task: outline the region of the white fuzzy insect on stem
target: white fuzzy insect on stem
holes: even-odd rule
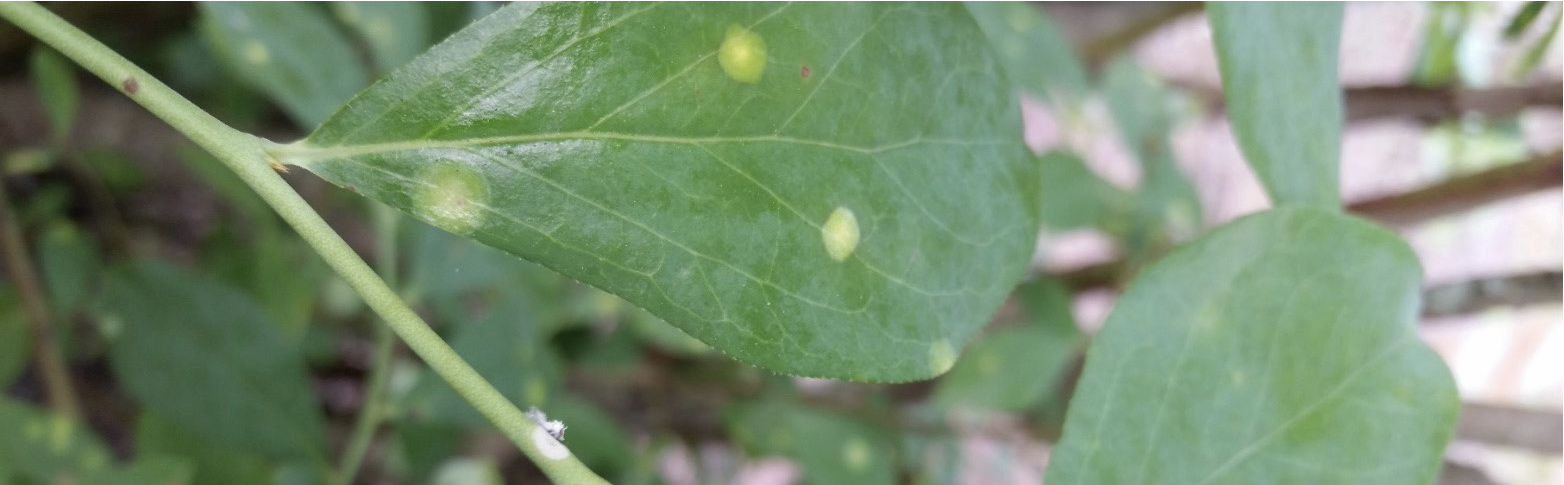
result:
[[[557,440],[562,442],[564,439],[564,433],[567,426],[563,422],[556,420],[549,420],[545,414],[534,405],[525,412],[526,416],[534,421],[539,426]]]

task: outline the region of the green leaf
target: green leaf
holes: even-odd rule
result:
[[[1343,100],[1336,70],[1344,5],[1329,3],[1211,2],[1207,5],[1225,93],[1226,107],[1237,142],[1276,206],[1301,203],[1333,208],[1340,205],[1338,164],[1343,117]]]
[[[1055,385],[1083,339],[1078,330],[1071,309],[1071,301],[1069,291],[1057,282],[1049,280],[1039,280],[1018,286],[1015,296],[1020,302],[1027,321],[1019,325],[1001,328],[985,335],[970,348],[949,374],[941,378],[934,395],[934,402],[948,406],[959,406],[1004,411],[1020,411],[1038,402]]]
[[[1035,94],[1047,96],[1057,103],[1085,94],[1087,83],[1084,64],[1058,26],[1036,5],[1020,2],[965,2],[965,6],[981,27],[1015,85]]]
[[[316,126],[369,82],[363,66],[340,31],[318,7],[300,2],[209,2],[202,4],[200,26],[212,48],[235,76],[278,102],[295,122],[305,127]]]
[[[134,437],[137,453],[155,453],[187,457],[194,467],[191,483],[239,485],[271,485],[271,466],[266,460],[257,455],[245,453],[230,447],[204,439],[181,430],[176,424],[149,412],[143,412],[137,420]]]
[[[1512,71],[1512,77],[1519,79],[1527,75],[1540,64],[1544,54],[1548,52],[1554,44],[1554,39],[1557,37],[1561,21],[1564,17],[1564,8],[1555,8],[1553,19],[1547,31],[1539,37],[1516,64]]]
[[[239,291],[215,279],[185,272],[163,263],[142,260],[110,274],[103,289],[106,312],[123,323],[110,348],[111,363],[121,384],[147,409],[164,416],[178,416],[176,424],[190,434],[243,450],[250,450],[278,458],[320,459],[324,453],[323,420],[298,349],[288,343],[261,308]]]
[[[1514,40],[1520,36],[1533,22],[1541,11],[1550,3],[1546,1],[1529,1],[1512,16],[1503,31],[1503,38],[1508,41]]]
[[[55,148],[63,147],[70,133],[79,104],[79,89],[72,65],[52,49],[40,46],[33,49],[30,60],[30,69],[34,88],[37,92],[50,122],[52,138]]]
[[[427,17],[425,6],[417,2],[392,2],[369,1],[365,2],[334,2],[331,8],[338,19],[355,32],[368,45],[377,71],[385,74],[408,62],[429,47]]]
[[[796,460],[800,466],[805,484],[849,484],[871,485],[896,483],[893,445],[891,439],[881,430],[851,417],[811,409],[780,400],[743,403],[734,408],[728,417],[731,434],[744,446],[760,455],[782,455]]]
[[[1023,272],[1038,227],[1037,174],[1021,142],[1018,106],[973,24],[957,4],[599,4],[509,5],[454,36],[360,95],[301,144],[274,147],[274,155],[447,230],[527,258],[631,301],[708,344],[743,361],[784,373],[866,380],[898,381],[930,377],[948,369],[958,348],[985,322]]]
[[[1124,293],[1093,343],[1059,446],[1051,459],[1046,482],[1109,484],[1162,483],[1214,484],[1325,483],[1430,484],[1459,412],[1457,389],[1441,358],[1422,342],[1414,328],[1420,307],[1420,267],[1410,248],[1392,233],[1364,221],[1317,207],[1279,208],[1235,221],[1181,248],[1141,273]]]
[[[93,296],[102,269],[100,252],[95,241],[83,235],[73,224],[57,221],[40,236],[37,247],[40,270],[45,288],[56,312],[63,317],[69,317],[89,303]]]
[[[1037,157],[1042,173],[1042,219],[1045,226],[1055,230],[1066,230],[1094,226],[1106,229],[1116,224],[1123,225],[1120,219],[1128,215],[1133,204],[1131,194],[1107,181],[1087,167],[1081,157],[1069,152],[1056,150]]]
[[[6,468],[17,474],[45,483],[64,483],[80,480],[83,476],[109,469],[112,465],[111,456],[99,439],[78,423],[66,417],[39,409],[25,403],[9,399],[0,399],[0,430],[6,430],[0,433],[0,468]]]

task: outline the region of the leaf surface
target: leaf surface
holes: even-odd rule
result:
[[[1005,411],[1021,411],[1039,402],[1056,383],[1083,340],[1071,310],[1070,291],[1054,280],[1039,280],[1017,286],[1016,297],[1025,315],[1022,324],[1002,328],[987,333],[966,352],[950,373],[942,377],[933,397],[935,402],[946,405]]]
[[[342,33],[317,6],[301,2],[202,2],[201,29],[213,50],[236,77],[276,101],[300,126],[314,126],[327,118],[335,108],[369,83],[363,65]]]
[[[1274,205],[1301,204],[1335,207],[1340,205],[1338,165],[1343,117],[1342,93],[1336,70],[1344,5],[1337,3],[1210,2],[1207,9],[1217,53],[1228,113],[1239,146],[1270,195]]]
[[[1047,478],[1049,484],[1147,484],[1360,483],[1425,485],[1433,480],[1460,407],[1453,379],[1440,357],[1421,341],[1414,328],[1420,305],[1420,268],[1412,251],[1392,233],[1366,222],[1320,208],[1296,207],[1268,211],[1230,223],[1172,253],[1140,274],[1119,301],[1092,346]]]
[[[177,416],[175,423],[191,434],[244,450],[250,450],[281,458],[319,459],[324,453],[324,425],[301,356],[259,306],[237,290],[213,278],[187,273],[163,263],[143,260],[111,274],[105,284],[103,297],[108,317],[121,323],[111,335],[110,360],[119,380],[143,406],[163,416]]]
[[[965,2],[965,6],[979,24],[1004,65],[1014,84],[1034,94],[1050,97],[1057,102],[1084,95],[1087,89],[1086,68],[1057,24],[1036,5],[1020,2]]]
[[[790,374],[884,381],[923,379],[947,370],[961,345],[993,312],[1024,269],[1038,228],[1037,171],[1021,143],[1018,106],[978,29],[958,4],[596,4],[509,5],[467,28],[358,96],[302,143],[273,148],[273,155],[445,229],[524,257],[625,298],[729,355],[749,363]]]

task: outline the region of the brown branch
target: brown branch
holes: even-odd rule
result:
[[[1410,117],[1429,123],[1456,118],[1467,113],[1477,113],[1489,118],[1505,118],[1516,115],[1528,107],[1558,107],[1564,101],[1561,97],[1564,84],[1556,82],[1522,86],[1476,89],[1442,88],[1410,86],[1353,88],[1345,91],[1346,118],[1348,122],[1387,117]]]
[[[1386,118],[1410,118],[1429,124],[1443,120],[1454,119],[1468,113],[1480,114],[1491,119],[1511,117],[1528,108],[1558,108],[1564,101],[1564,84],[1554,82],[1520,86],[1476,89],[1448,87],[1394,86],[1345,88],[1343,95],[1345,121],[1351,123]],[[1218,113],[1225,110],[1225,101],[1220,87],[1194,83],[1188,80],[1168,79],[1168,84],[1204,105],[1209,112]]]
[[[1080,53],[1083,60],[1088,66],[1101,66],[1119,52],[1131,48],[1142,38],[1154,32],[1169,22],[1189,14],[1202,11],[1204,2],[1167,2],[1147,8],[1144,4],[1137,4],[1150,13],[1131,19],[1118,29],[1085,40],[1081,45]]]
[[[1559,187],[1564,173],[1561,169],[1561,152],[1556,150],[1527,161],[1503,166],[1474,174],[1452,178],[1436,184],[1401,194],[1357,202],[1348,206],[1349,211],[1389,225],[1404,226],[1419,223],[1438,216],[1463,211],[1492,202],[1548,189]]]
[[[0,181],[0,251],[9,277],[18,289],[22,306],[31,326],[36,363],[42,375],[51,409],[73,420],[81,416],[79,402],[63,357],[55,341],[51,315],[43,292],[40,288],[37,275],[32,265],[23,236],[2,181]]]
[[[1522,448],[1546,454],[1556,455],[1563,451],[1564,433],[1564,415],[1557,410],[1545,410],[1469,402],[1464,405],[1456,434],[1457,438],[1496,445]]]
[[[1542,271],[1533,273],[1478,279],[1433,287],[1424,292],[1423,318],[1443,317],[1474,313],[1493,307],[1504,306],[1524,306],[1552,302],[1559,302],[1564,291],[1560,271]]]
[[[1405,193],[1356,202],[1347,207],[1350,212],[1391,226],[1408,226],[1439,216],[1465,211],[1488,203],[1559,187],[1564,174],[1560,151],[1555,151],[1526,161],[1507,165],[1474,174],[1453,178]],[[1095,288],[1119,286],[1134,271],[1124,260],[1114,260],[1051,275],[1076,292]]]
[[[1435,485],[1498,485],[1484,471],[1471,466],[1445,461],[1440,472],[1439,478]]]

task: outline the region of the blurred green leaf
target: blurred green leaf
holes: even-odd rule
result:
[[[84,164],[104,185],[111,192],[118,194],[124,194],[139,188],[146,183],[146,176],[142,171],[140,163],[119,151],[103,147],[91,147],[78,151],[76,160]]]
[[[1442,360],[1419,337],[1415,327],[1420,305],[1420,270],[1416,256],[1394,233],[1329,209],[1302,206],[1275,209],[1232,222],[1175,251],[1140,273],[1121,297],[1092,344],[1061,441],[1051,458],[1046,480],[1051,483],[1201,483],[1205,484],[1326,483],[1426,484],[1433,480],[1460,407],[1455,385]]]
[[[1553,46],[1559,30],[1561,21],[1564,17],[1564,8],[1555,8],[1553,19],[1547,31],[1537,39],[1516,64],[1512,71],[1512,77],[1518,79],[1522,78],[1531,73],[1540,63],[1543,57]]]
[[[57,221],[42,232],[37,245],[38,267],[48,296],[56,313],[63,318],[67,318],[89,305],[94,297],[102,270],[101,256],[96,241],[81,233],[73,223]]]
[[[8,389],[15,380],[26,367],[31,354],[32,348],[29,329],[21,307],[19,298],[11,286],[0,286],[0,389]]]
[[[731,435],[748,449],[760,455],[782,455],[798,461],[805,484],[846,484],[871,485],[896,483],[894,445],[882,430],[850,417],[806,408],[782,400],[767,400],[740,404],[732,408],[728,417]]]
[[[40,45],[32,50],[30,61],[30,71],[34,88],[37,92],[50,122],[52,143],[56,149],[64,148],[66,141],[70,134],[79,105],[79,87],[76,80],[73,65],[52,49]]]
[[[1128,216],[1133,203],[1130,193],[1108,182],[1090,169],[1080,157],[1067,151],[1055,150],[1038,157],[1042,173],[1042,217],[1045,227],[1060,231],[1093,226],[1107,229],[1124,224],[1120,219]]]
[[[400,420],[394,428],[396,433],[391,446],[393,453],[387,457],[388,465],[400,472],[400,476],[409,483],[422,482],[433,473],[442,461],[461,452],[464,433],[461,427],[447,423],[418,420]]]
[[[1265,3],[1211,2],[1207,7],[1220,67],[1231,127],[1243,153],[1270,195],[1274,205],[1307,204],[1323,207],[1340,207],[1338,164],[1343,117],[1342,92],[1336,71],[1344,5],[1328,3]]]
[[[552,402],[545,411],[549,419],[562,421],[567,427],[565,441],[576,456],[601,476],[612,477],[627,469],[632,463],[633,457],[629,446],[633,442],[612,417],[594,404],[578,397],[567,395]]]
[[[377,72],[388,73],[408,62],[429,47],[427,10],[420,2],[345,1],[333,3],[331,7],[336,17],[368,44]]]
[[[1045,96],[1055,102],[1071,101],[1085,94],[1087,83],[1085,66],[1057,25],[1036,5],[1023,2],[965,2],[965,6],[982,28],[1014,84],[1034,94]]]
[[[1038,280],[1018,286],[1014,295],[1021,305],[1025,321],[1018,325],[1001,328],[985,335],[967,350],[950,373],[940,379],[933,398],[935,402],[947,406],[957,406],[1002,411],[1021,411],[1038,402],[1054,387],[1083,340],[1071,311],[1072,302],[1068,289],[1053,280]]]
[[[71,419],[36,408],[29,404],[6,398],[0,398],[0,440],[0,468],[5,468],[20,476],[42,483],[93,483],[95,477],[113,470],[114,466],[107,448],[90,431]]]
[[[110,273],[104,288],[105,311],[123,322],[123,329],[111,342],[111,363],[120,383],[147,409],[164,416],[177,416],[176,424],[190,434],[240,449],[262,453],[278,459],[323,459],[325,448],[323,420],[301,356],[287,341],[261,308],[239,291],[211,277],[188,273],[158,261],[138,261]]]
[[[228,446],[198,437],[183,430],[176,424],[149,412],[143,412],[137,420],[134,430],[135,448],[138,454],[155,453],[186,457],[194,467],[191,483],[237,485],[271,485],[271,466],[265,459],[257,455],[245,453]]]
[[[42,172],[52,168],[58,163],[59,159],[54,152],[48,149],[36,147],[21,147],[7,151],[3,155],[3,173],[7,175],[13,175],[32,174]]]
[[[530,298],[519,292],[498,301],[485,317],[459,325],[450,341],[457,353],[507,398],[522,408],[532,405],[545,406],[557,393],[560,369],[552,350],[542,345],[535,316],[528,311]],[[408,396],[408,406],[415,414],[432,420],[473,425],[487,423],[468,402],[457,394],[445,381],[428,372]]]
[[[1141,67],[1128,56],[1120,56],[1109,62],[1102,84],[1103,94],[1126,149],[1140,164],[1143,180],[1129,203],[1128,220],[1109,227],[1110,231],[1121,238],[1124,249],[1131,259],[1137,261],[1155,257],[1173,243],[1191,237],[1202,227],[1202,212],[1198,194],[1193,184],[1179,168],[1172,152],[1170,136],[1178,121],[1178,114],[1174,107],[1173,93],[1163,82]]]
[[[1503,31],[1503,36],[1505,40],[1513,40],[1519,37],[1534,21],[1542,10],[1550,3],[1546,1],[1528,1],[1512,16]]]
[[[212,49],[238,79],[271,97],[302,127],[313,127],[326,119],[336,108],[368,84],[368,76],[345,37],[318,6],[300,2],[210,2],[202,4],[200,26]]]
[[[1424,40],[1412,74],[1412,80],[1414,84],[1425,86],[1445,86],[1460,81],[1460,68],[1458,58],[1458,49],[1464,34],[1468,29],[1470,18],[1470,6],[1465,2],[1428,2],[1429,10],[1424,31]]]
[[[189,461],[182,458],[158,454],[143,453],[137,455],[137,459],[121,469],[99,477],[92,481],[108,485],[181,485],[193,483],[194,467]]]
[[[327,274],[323,261],[302,242],[288,233],[265,227],[271,221],[255,224],[225,224],[222,229],[205,243],[202,253],[202,266],[234,287],[245,291],[266,313],[267,321],[275,325],[289,342],[297,342],[306,333],[316,301],[316,293]]]
[[[791,374],[886,381],[926,378],[946,371],[963,343],[980,328],[1022,274],[1036,238],[1038,175],[1021,142],[1019,109],[998,64],[959,4],[511,4],[474,24],[363,93],[303,142],[274,147],[274,156],[440,227],[527,258],[629,300],[738,360]]]

